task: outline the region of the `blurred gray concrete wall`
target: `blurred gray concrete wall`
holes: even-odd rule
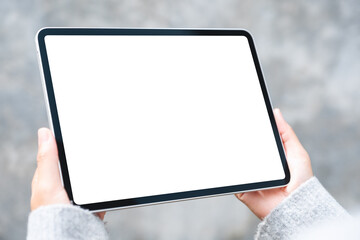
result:
[[[186,0],[178,1],[156,0],[106,0],[102,1],[88,0],[1,0],[0,5],[0,210],[0,239],[24,239],[29,208],[30,184],[36,165],[36,132],[39,127],[48,126],[36,57],[34,37],[38,29],[45,26],[108,27],[176,27],[245,28],[251,31],[254,36],[272,100],[274,106],[281,108],[285,117],[293,127],[312,158],[314,172],[325,186],[348,210],[360,205],[360,107],[360,2],[356,0],[333,1],[323,0],[288,1],[284,0],[241,0]],[[232,196],[226,196],[112,212],[107,215],[107,225],[113,239],[169,239],[251,239],[259,221],[239,202]]]

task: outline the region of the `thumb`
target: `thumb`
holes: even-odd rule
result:
[[[57,148],[55,139],[52,133],[49,129],[45,128],[38,129],[38,146],[37,165],[38,165],[37,169],[38,179],[42,181],[53,181],[61,183],[59,171],[58,162],[59,161]]]
[[[277,126],[279,132],[284,145],[285,150],[286,152],[290,149],[295,149],[302,145],[301,144],[295,133],[291,127],[285,120],[280,110],[281,109],[275,109],[273,110]]]

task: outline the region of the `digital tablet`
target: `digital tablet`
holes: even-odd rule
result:
[[[36,37],[49,120],[57,143],[63,184],[71,201],[75,204],[93,211],[99,211],[212,196],[284,186],[289,182],[290,176],[281,140],[275,122],[269,98],[252,37],[246,30],[228,29],[95,29],[65,28],[46,28],[39,31]]]

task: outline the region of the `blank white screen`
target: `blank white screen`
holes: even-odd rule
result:
[[[242,36],[46,36],[45,40],[59,118],[74,200],[78,204],[83,204],[210,188],[281,179],[285,177],[281,162],[247,39]]]

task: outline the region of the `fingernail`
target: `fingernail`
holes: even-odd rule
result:
[[[282,118],[283,120],[283,116],[280,109],[279,108],[275,108],[276,113],[277,111],[278,116]]]
[[[38,130],[38,144],[39,146],[45,142],[48,141],[48,140],[50,136],[49,130],[44,128],[42,128]]]

